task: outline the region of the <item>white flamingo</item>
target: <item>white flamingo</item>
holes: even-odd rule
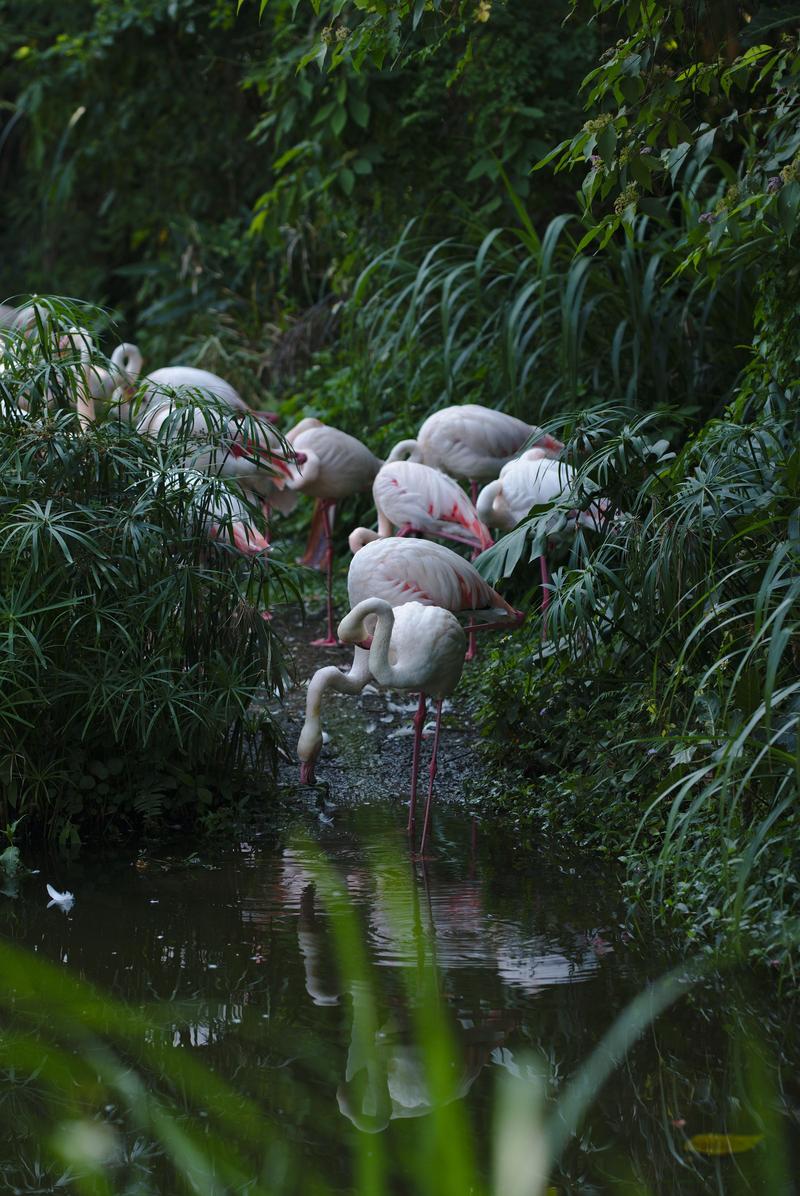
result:
[[[333,555],[332,530],[336,505],[340,500],[369,487],[382,463],[364,444],[354,437],[313,418],[305,418],[285,436],[296,456],[296,464],[290,467],[285,489],[316,498],[308,544],[300,564],[325,568],[327,587],[327,636],[313,642],[321,647],[337,644],[333,629],[332,574]]]
[[[401,536],[416,533],[432,538],[449,539],[481,551],[491,546],[493,541],[488,529],[481,521],[474,506],[457,482],[438,470],[419,462],[398,460],[385,463],[378,472],[373,483],[373,496],[378,515],[378,534],[382,537],[392,536],[394,526]]]
[[[283,447],[268,423],[250,424],[251,437],[244,439],[242,429],[232,414],[229,418],[223,411],[190,406],[180,407],[173,401],[166,399],[147,408],[139,417],[136,426],[139,433],[158,439],[184,438],[190,459],[187,463],[197,470],[235,480],[261,504],[268,519],[271,505],[280,505],[282,498],[281,491],[296,467],[286,460]],[[221,433],[222,443],[209,444],[211,435]]]
[[[528,515],[532,507],[557,502],[570,492],[575,482],[575,471],[566,463],[552,458],[540,448],[533,448],[503,467],[498,478],[483,488],[478,496],[477,509],[481,518],[487,525],[509,531]],[[596,530],[601,527],[608,509],[607,500],[600,500],[584,511],[572,511],[570,521],[573,527],[579,524]],[[550,576],[546,558],[543,554],[539,559],[542,582],[542,608],[545,620],[550,598]]]
[[[234,387],[224,379],[210,371],[188,366],[169,366],[159,368],[142,377],[143,355],[136,344],[123,343],[114,350],[110,358],[113,371],[117,373],[122,381],[120,398],[129,398],[140,386],[142,390],[141,400],[143,409],[154,402],[159,403],[171,397],[171,392],[179,388],[190,388],[212,394],[233,411],[242,414],[248,414],[250,409]]]
[[[563,449],[563,444],[537,427],[499,411],[476,404],[465,404],[440,409],[424,421],[415,439],[401,441],[391,452],[389,461],[405,457],[438,468],[450,475],[471,481],[473,504],[477,495],[477,484],[497,477],[503,465],[516,454],[530,440],[555,455]]]
[[[351,606],[365,597],[377,595],[396,605],[415,600],[442,607],[470,617],[469,632],[498,628],[507,629],[520,623],[525,616],[513,608],[482,578],[473,565],[445,546],[431,541],[410,540],[399,537],[379,537],[377,533],[367,528],[357,528],[350,534],[349,545],[354,555],[348,575],[348,589]],[[467,659],[472,659],[475,653],[474,640],[471,635]],[[499,616],[499,621],[485,621]]]
[[[436,771],[443,699],[455,690],[463,671],[466,642],[465,632],[454,615],[448,610],[414,601],[395,608],[383,599],[372,597],[358,603],[340,623],[338,633],[342,642],[356,644],[353,668],[346,676],[333,666],[319,670],[309,684],[305,721],[298,745],[302,781],[308,783],[314,780],[314,766],[322,745],[320,714],[322,698],[327,689],[334,688],[344,692],[359,692],[370,679],[384,686],[416,692],[421,696],[414,722],[415,729],[408,833],[414,837],[421,736],[428,696],[436,701],[436,721],[420,850],[424,854],[429,831],[431,802]],[[375,627],[366,649],[363,645],[368,636],[367,621]]]

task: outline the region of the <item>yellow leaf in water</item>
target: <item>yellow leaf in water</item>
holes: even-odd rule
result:
[[[732,1135],[717,1133],[696,1134],[687,1141],[687,1148],[692,1149],[698,1153],[711,1156],[719,1156],[740,1153],[751,1150],[763,1140],[764,1134],[750,1135]]]

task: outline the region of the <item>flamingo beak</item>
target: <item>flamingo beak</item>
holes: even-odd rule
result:
[[[271,424],[273,426],[277,426],[280,421],[280,417],[277,412],[267,411],[253,412],[255,418],[263,422]]]
[[[236,548],[245,555],[254,556],[270,551],[270,545],[266,538],[253,527],[240,522],[232,522],[231,530]]]

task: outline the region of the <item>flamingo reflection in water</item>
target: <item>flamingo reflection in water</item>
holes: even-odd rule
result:
[[[430,1062],[423,1046],[414,1041],[408,1027],[415,1019],[403,1000],[389,996],[390,1014],[385,1015],[386,997],[363,975],[349,969],[347,960],[334,958],[325,906],[334,901],[366,909],[368,947],[372,963],[392,969],[415,969],[417,999],[445,1000],[444,992],[461,992],[453,972],[478,968],[493,972],[503,995],[492,1009],[465,1010],[463,992],[459,997],[459,1010],[447,1018],[455,1048],[447,1091],[436,1093],[436,1102],[447,1103],[465,1097],[486,1065],[498,1066],[518,1076],[527,1070],[507,1042],[516,1022],[520,997],[531,999],[553,986],[588,980],[599,969],[599,955],[587,935],[576,934],[573,949],[561,950],[548,936],[528,934],[516,921],[490,918],[483,906],[481,885],[477,880],[441,881],[423,865],[417,872],[422,884],[403,875],[394,860],[368,870],[350,860],[336,878],[333,895],[328,864],[321,869],[313,853],[295,849],[283,853],[282,885],[297,915],[298,944],[303,961],[306,991],[316,1007],[351,1003],[352,1019],[344,1075],[335,1092],[339,1111],[362,1132],[380,1132],[394,1120],[429,1114],[435,1103],[429,1082]]]

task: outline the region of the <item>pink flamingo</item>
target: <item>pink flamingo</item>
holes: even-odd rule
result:
[[[400,460],[385,463],[377,473],[373,485],[373,495],[378,515],[378,534],[382,537],[392,536],[394,527],[398,527],[400,536],[417,533],[426,537],[449,539],[481,551],[491,546],[493,541],[488,529],[481,521],[472,503],[458,484],[443,472],[421,463]]]
[[[434,542],[394,537],[382,538],[368,528],[357,528],[350,534],[349,543],[354,555],[348,572],[348,593],[352,609],[367,598],[380,597],[392,607],[400,607],[412,602],[441,608],[469,619],[470,630],[508,629],[518,625],[525,616],[515,609],[483,579],[472,564],[445,546]],[[334,670],[336,676],[327,682],[343,692],[359,692],[370,678],[366,639],[361,653],[357,648],[351,672],[346,675]],[[425,693],[421,692],[414,720],[414,745],[409,833],[414,833],[416,783],[421,739],[426,713]]]
[[[415,718],[415,737],[412,761],[412,785],[408,831],[414,841],[420,741],[427,695],[436,700],[436,721],[420,849],[423,855],[428,838],[434,781],[436,773],[443,699],[455,690],[463,672],[466,636],[454,614],[440,607],[412,601],[395,608],[382,598],[372,597],[358,602],[338,626],[340,640],[355,644],[353,668],[345,675],[332,666],[317,671],[309,685],[305,721],[298,744],[298,755],[301,761],[301,782],[308,783],[314,780],[314,766],[322,745],[320,714],[322,698],[328,688],[343,692],[360,692],[371,678],[384,687],[420,692],[419,712]],[[374,628],[367,650],[368,625]]]
[[[508,532],[527,516],[532,507],[557,502],[571,490],[575,479],[575,472],[567,463],[551,458],[547,452],[537,447],[529,450],[516,459],[509,462],[501,469],[499,478],[483,488],[478,496],[477,509],[481,518],[487,524]],[[607,500],[601,500],[584,511],[571,511],[570,522],[573,527],[579,524],[596,530],[601,527],[608,509]],[[546,558],[543,554],[539,559],[542,584],[542,607],[544,628],[546,633],[547,610],[550,600],[550,576]]]
[[[446,407],[434,413],[424,421],[415,439],[402,441],[390,452],[389,461],[396,460],[406,455],[413,461],[421,461],[457,478],[469,479],[471,486],[473,504],[476,500],[478,484],[496,478],[504,464],[514,456],[530,440],[551,453],[558,454],[563,448],[563,444],[537,427],[499,411],[476,404]]]
[[[305,494],[316,499],[307,549],[300,563],[314,567],[325,567],[327,587],[327,636],[313,642],[315,646],[331,646],[337,643],[333,627],[332,574],[333,553],[332,530],[336,505],[340,500],[369,487],[382,463],[368,448],[355,438],[314,418],[305,418],[290,431],[286,438],[296,455],[297,463],[291,467],[286,483],[287,490]]]

